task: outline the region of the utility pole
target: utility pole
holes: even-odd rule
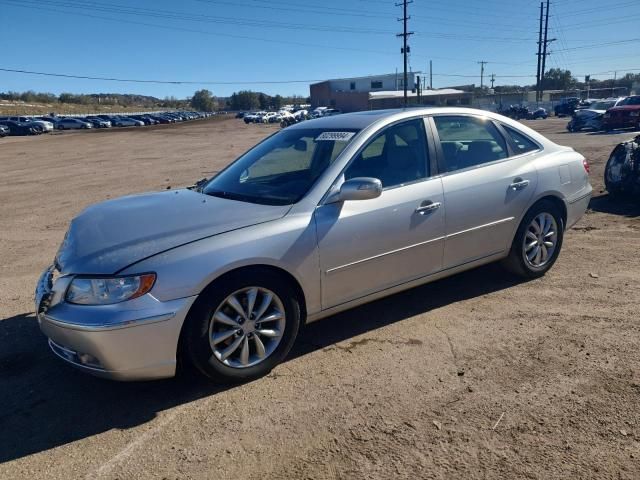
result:
[[[489,62],[485,61],[478,61],[477,63],[481,65],[481,83],[480,88],[482,89],[484,86],[483,79],[484,81],[484,69],[485,65]]]
[[[540,2],[540,7],[539,30],[538,48],[537,57],[537,63],[536,86],[536,100],[538,103],[541,99],[541,76],[540,71],[541,67],[542,47],[543,20],[544,10],[544,2]]]
[[[407,29],[408,20],[410,19],[407,12],[408,4],[413,3],[413,0],[403,0],[403,3],[396,3],[396,6],[403,6],[403,17],[397,21],[403,21],[403,33],[398,34],[395,36],[403,38],[403,46],[400,53],[403,53],[404,65],[404,106],[407,107],[408,103],[407,91],[408,81],[407,64],[409,49],[407,42],[409,36],[414,34],[414,32],[408,32]]]
[[[548,26],[549,20],[550,0],[546,0],[546,14],[544,34],[543,47],[542,62],[540,74],[541,96],[543,91],[544,85],[544,80],[546,64],[546,58],[550,53],[547,52],[547,48],[548,44],[556,40],[555,38],[551,39],[548,39]]]
[[[491,76],[491,89],[495,88],[494,87],[495,78],[495,74],[492,73]]]
[[[430,60],[429,63],[429,73],[430,79],[429,83],[430,85],[430,89],[433,89],[433,77],[432,64],[432,60]]]

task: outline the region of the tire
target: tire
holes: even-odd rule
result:
[[[261,377],[267,374],[286,357],[295,342],[302,320],[301,307],[295,288],[283,276],[265,269],[257,269],[232,273],[213,283],[199,296],[188,315],[181,340],[181,356],[188,361],[198,370],[216,383],[240,383]],[[249,290],[257,290],[253,312],[259,311],[268,293],[274,297],[261,318],[274,318],[275,320],[262,320],[261,325],[250,320],[245,320],[229,305],[228,300],[234,295],[246,313],[249,300]],[[262,344],[262,354],[266,356],[261,360],[258,346]],[[228,320],[239,322],[232,327]],[[220,343],[212,344],[216,335]],[[249,353],[242,359],[245,347]],[[278,320],[278,312],[285,314]],[[226,359],[221,357],[230,351]],[[276,338],[274,332],[282,333]],[[255,332],[266,332],[267,336]]]
[[[504,266],[513,273],[524,278],[532,279],[544,276],[554,264],[557,259],[562,247],[564,230],[564,223],[562,215],[557,206],[549,200],[542,200],[532,206],[523,219],[519,226],[515,236],[508,256],[503,262]],[[541,218],[545,220],[541,236],[537,235],[534,226],[534,222],[541,226]],[[530,260],[527,254],[535,254],[536,248],[541,252],[540,257],[536,255]],[[546,243],[553,243],[553,251],[549,254],[549,248]],[[535,241],[533,236],[537,237],[537,244],[528,250]],[[541,238],[547,239],[542,247]],[[547,230],[547,223],[552,223]],[[544,259],[544,252],[548,254]],[[525,237],[528,241],[525,246]],[[553,218],[553,222],[548,221]]]

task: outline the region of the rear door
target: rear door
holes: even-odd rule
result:
[[[432,117],[438,151],[438,164],[441,171],[446,209],[446,238],[444,252],[443,268],[449,268],[502,252],[509,248],[516,226],[528,205],[536,188],[537,174],[533,162],[536,151],[527,152],[515,151],[512,141],[507,138],[504,130],[488,118],[476,115],[437,115]]]

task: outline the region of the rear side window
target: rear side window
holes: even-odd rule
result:
[[[504,129],[511,138],[515,147],[515,155],[527,153],[533,151],[539,150],[541,148],[525,135],[512,128],[505,125],[501,125]]]
[[[470,116],[435,116],[434,118],[444,157],[444,171],[449,172],[464,169],[507,158],[507,147],[504,139],[492,122],[483,118]]]

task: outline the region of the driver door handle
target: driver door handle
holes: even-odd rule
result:
[[[513,183],[510,184],[509,188],[515,191],[523,190],[525,188],[529,185],[530,181],[528,180],[522,180],[524,179],[517,177],[519,178],[514,179]]]
[[[440,202],[436,202],[426,201],[427,202],[423,202],[420,206],[415,209],[415,212],[420,214],[421,215],[425,215],[436,210],[440,208],[441,204]]]

